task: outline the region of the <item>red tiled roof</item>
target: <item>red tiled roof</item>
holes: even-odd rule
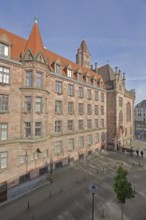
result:
[[[36,22],[34,24],[28,40],[25,48],[24,51],[25,52],[29,49],[30,49],[33,55],[36,56],[38,53],[39,52],[41,51],[43,54],[44,56],[44,48],[41,36],[38,25]]]
[[[81,66],[55,53],[44,48],[38,25],[37,23],[34,23],[33,27],[28,40],[22,38],[14,34],[9,32],[6,30],[0,28],[0,35],[6,34],[5,35],[7,36],[11,43],[11,58],[18,61],[20,60],[20,54],[26,52],[27,49],[30,49],[34,56],[35,54],[35,57],[40,50],[43,53],[45,60],[48,56],[49,63],[51,66],[54,61],[58,59],[59,59],[63,68],[67,66],[68,65],[70,65],[75,72],[78,68],[79,69],[81,70],[83,74],[89,72],[89,73],[91,77],[96,76],[98,80],[99,79],[102,77],[100,75],[87,68]]]

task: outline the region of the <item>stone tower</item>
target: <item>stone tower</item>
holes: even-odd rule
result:
[[[87,47],[87,45],[84,39],[81,43],[79,48],[78,49],[76,56],[76,63],[82,66],[90,69],[91,67],[91,56],[89,51]]]

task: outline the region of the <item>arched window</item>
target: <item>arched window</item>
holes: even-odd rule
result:
[[[126,108],[127,122],[131,122],[131,106],[129,102],[128,101]]]

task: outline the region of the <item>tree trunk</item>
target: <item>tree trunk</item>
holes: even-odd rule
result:
[[[121,209],[121,220],[123,220],[123,204],[122,202]]]

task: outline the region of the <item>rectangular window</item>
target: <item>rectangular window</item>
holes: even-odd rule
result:
[[[62,92],[62,82],[58,81],[56,81],[56,84],[55,89],[56,93],[61,94]]]
[[[27,71],[26,74],[26,86],[28,87],[32,87],[32,71]]]
[[[9,84],[9,83],[10,79],[9,81],[10,77],[10,69],[5,67],[0,66],[0,83]]]
[[[60,155],[62,152],[62,141],[58,141],[56,142],[55,143],[54,154],[56,155]]]
[[[99,141],[99,134],[97,132],[95,135],[95,143],[98,143]]]
[[[73,96],[74,96],[74,86],[70,84],[68,86],[68,95]]]
[[[79,98],[83,98],[83,89],[84,88],[80,87],[78,89],[78,96]]]
[[[61,114],[62,112],[62,101],[57,101],[59,100],[55,101],[55,113]]]
[[[92,104],[87,104],[87,114],[90,115],[92,114],[91,105]]]
[[[84,137],[82,136],[81,135],[78,139],[78,144],[79,148],[83,148],[84,146]]]
[[[68,112],[69,114],[73,114],[74,112],[74,103],[72,102],[68,102]]]
[[[72,78],[72,71],[73,70],[67,69],[67,77]]]
[[[88,119],[87,122],[87,128],[90,129],[92,128],[92,123],[91,119]]]
[[[8,167],[8,152],[1,152],[0,155],[0,168],[3,169],[4,169]]]
[[[84,129],[83,124],[83,120],[79,120],[78,123],[78,127],[81,131],[82,130]]]
[[[41,137],[42,133],[42,123],[40,122],[35,122],[35,137]]]
[[[67,146],[67,150],[70,152],[72,152],[74,148],[74,139],[72,138],[71,137],[68,141]]]
[[[31,96],[25,96],[25,110],[26,112],[30,112],[31,110]]]
[[[98,115],[98,105],[95,105],[95,115]]]
[[[1,43],[0,44],[0,55],[8,56],[9,49],[8,45]]]
[[[24,164],[26,161],[26,155],[20,155],[19,158],[19,162],[20,164]]]
[[[104,106],[101,106],[101,115],[104,115]]]
[[[42,86],[42,73],[38,72],[36,72],[36,87],[37,87],[41,88]]]
[[[84,112],[83,107],[83,103],[79,103],[78,106],[79,113],[81,116]]]
[[[31,135],[31,122],[25,122],[24,125],[24,136],[26,137],[30,137]]]
[[[92,135],[88,135],[87,137],[87,141],[88,145],[92,145]]]
[[[87,89],[87,99],[91,99],[91,90],[89,89]]]
[[[104,95],[105,94],[101,93],[101,102],[104,102]]]
[[[35,112],[42,112],[42,97],[36,97],[35,108]]]
[[[8,124],[6,123],[1,123],[0,126],[0,140],[2,140],[3,141],[8,139]]]
[[[101,126],[103,129],[104,125],[104,119],[101,119]]]
[[[98,119],[95,119],[95,128],[98,128]]]
[[[62,121],[55,121],[55,132],[62,132]]]
[[[74,129],[74,121],[72,120],[68,120],[68,129],[69,131],[73,131]]]
[[[94,96],[95,94],[95,101],[98,101],[98,91],[95,91]]]
[[[0,95],[0,111],[8,111],[8,100],[9,96],[7,95]]]
[[[55,67],[55,73],[59,75],[61,74],[61,66],[58,64],[56,64]]]

